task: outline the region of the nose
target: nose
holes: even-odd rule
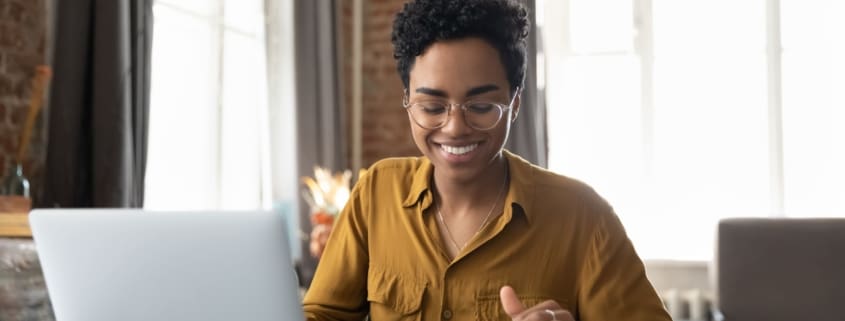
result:
[[[463,110],[459,104],[451,104],[450,107],[447,120],[443,127],[442,126],[441,131],[454,137],[463,136],[471,133],[473,129],[469,126],[465,118]]]

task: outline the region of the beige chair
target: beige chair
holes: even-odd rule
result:
[[[725,219],[719,223],[716,262],[718,305],[720,311],[726,321],[845,321],[845,219],[749,219]]]

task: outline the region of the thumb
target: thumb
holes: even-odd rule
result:
[[[501,288],[500,293],[500,297],[502,305],[505,311],[509,316],[513,318],[521,313],[526,309],[517,296],[514,289],[511,287],[506,285]]]

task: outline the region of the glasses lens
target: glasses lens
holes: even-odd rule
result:
[[[502,107],[495,103],[485,102],[471,102],[464,105],[464,113],[467,123],[473,128],[479,130],[485,130],[493,128],[499,121],[502,115]]]
[[[436,128],[442,126],[445,122],[448,116],[448,106],[439,102],[419,102],[411,105],[409,109],[412,117],[417,124],[425,128]]]

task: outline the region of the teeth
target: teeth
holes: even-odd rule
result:
[[[441,148],[445,151],[451,154],[458,155],[462,155],[472,151],[478,146],[478,142],[474,144],[465,146],[453,146],[441,145]]]

